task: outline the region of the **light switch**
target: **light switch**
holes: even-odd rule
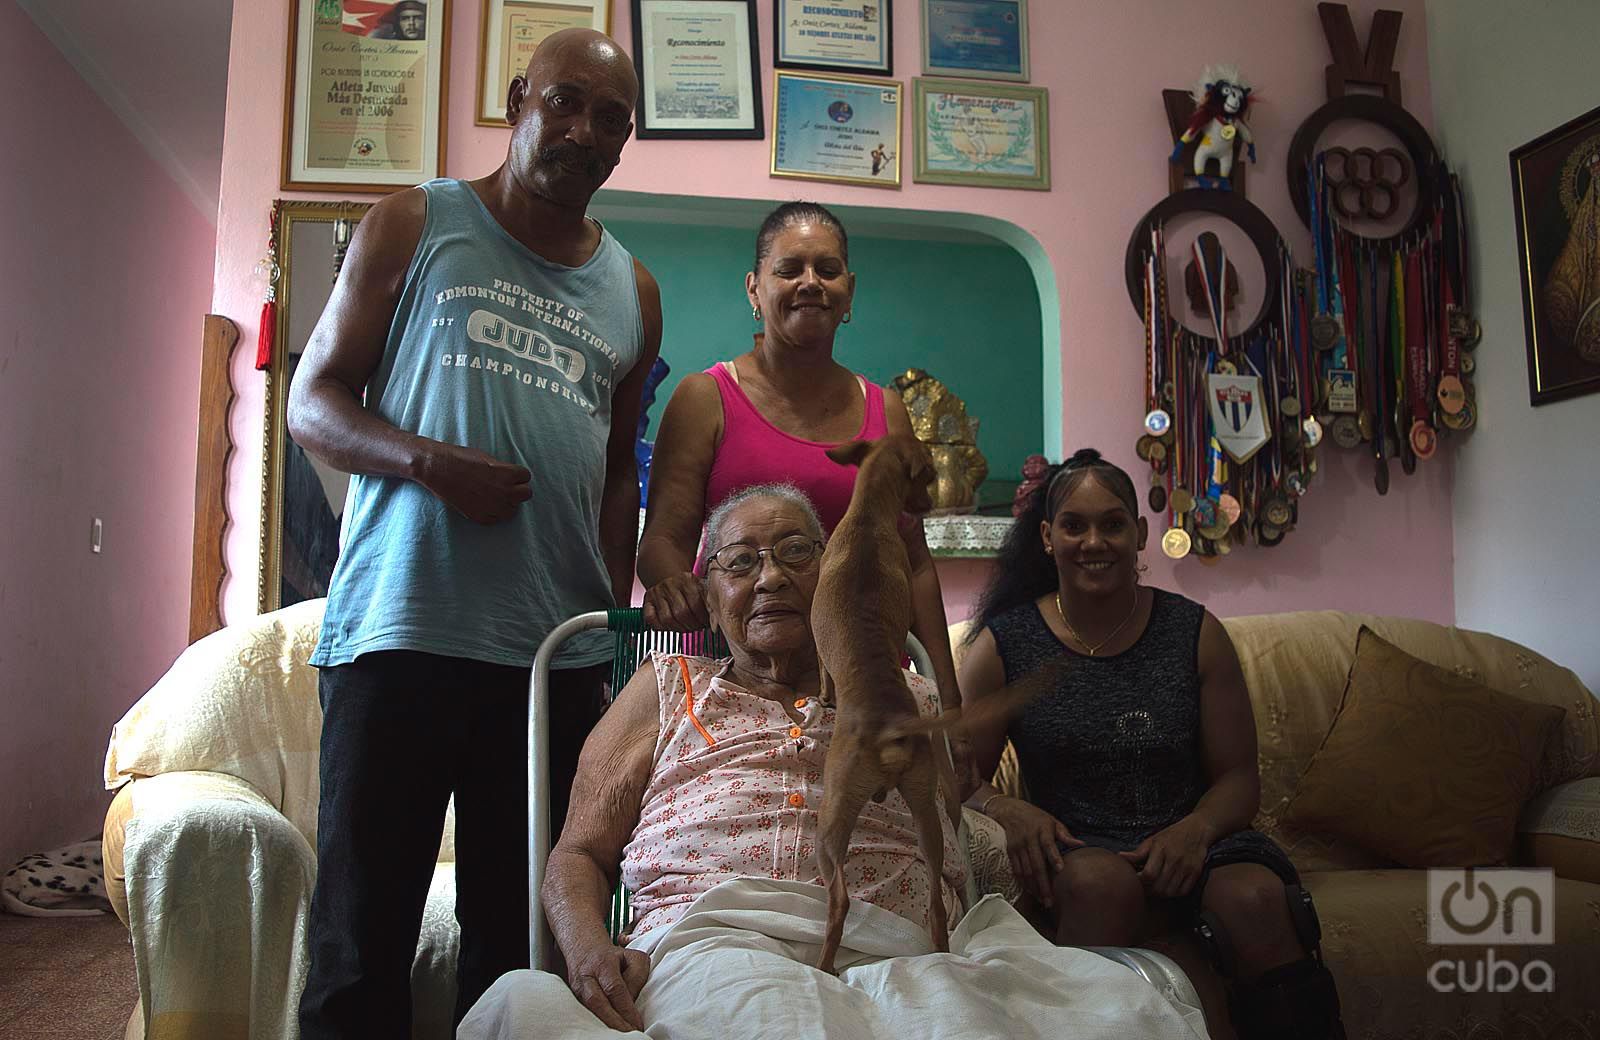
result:
[[[103,524],[101,518],[96,517],[92,519],[91,536],[91,548],[92,552],[98,554],[102,552],[102,546]]]

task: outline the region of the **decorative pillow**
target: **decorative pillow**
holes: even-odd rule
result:
[[[1523,701],[1408,655],[1362,626],[1338,715],[1300,781],[1283,819],[1295,829],[1341,837],[1407,867],[1471,867],[1506,863],[1511,853],[1519,810],[1538,789],[1544,754],[1566,715],[1563,708]]]

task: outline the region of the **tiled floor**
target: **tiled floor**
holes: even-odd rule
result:
[[[51,919],[22,917],[0,912],[0,1036],[8,1040],[122,1040],[127,1019],[139,996],[127,931],[114,916]]]

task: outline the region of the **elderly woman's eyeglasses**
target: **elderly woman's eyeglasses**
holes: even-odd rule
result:
[[[762,556],[770,554],[778,563],[787,569],[800,569],[812,562],[822,552],[823,542],[804,535],[792,535],[782,539],[770,548],[759,548],[743,543],[733,543],[722,547],[708,556],[708,566],[713,565],[733,576],[747,575],[758,568]]]

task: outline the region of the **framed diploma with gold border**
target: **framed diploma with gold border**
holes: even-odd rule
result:
[[[448,69],[450,0],[290,0],[289,58],[286,78],[281,183],[282,189],[386,193],[442,175]]]
[[[848,76],[778,71],[774,75],[774,110],[770,173],[776,177],[789,177],[890,188],[901,187],[901,84],[897,81]]]
[[[1048,91],[1041,87],[930,78],[913,79],[914,140],[914,182],[923,183],[1039,190],[1051,190]]]
[[[587,28],[610,33],[612,0],[484,0],[478,68],[478,103],[475,119],[476,125],[505,126],[506,103],[511,81],[515,76],[523,74],[534,51],[546,37],[566,28]]]

